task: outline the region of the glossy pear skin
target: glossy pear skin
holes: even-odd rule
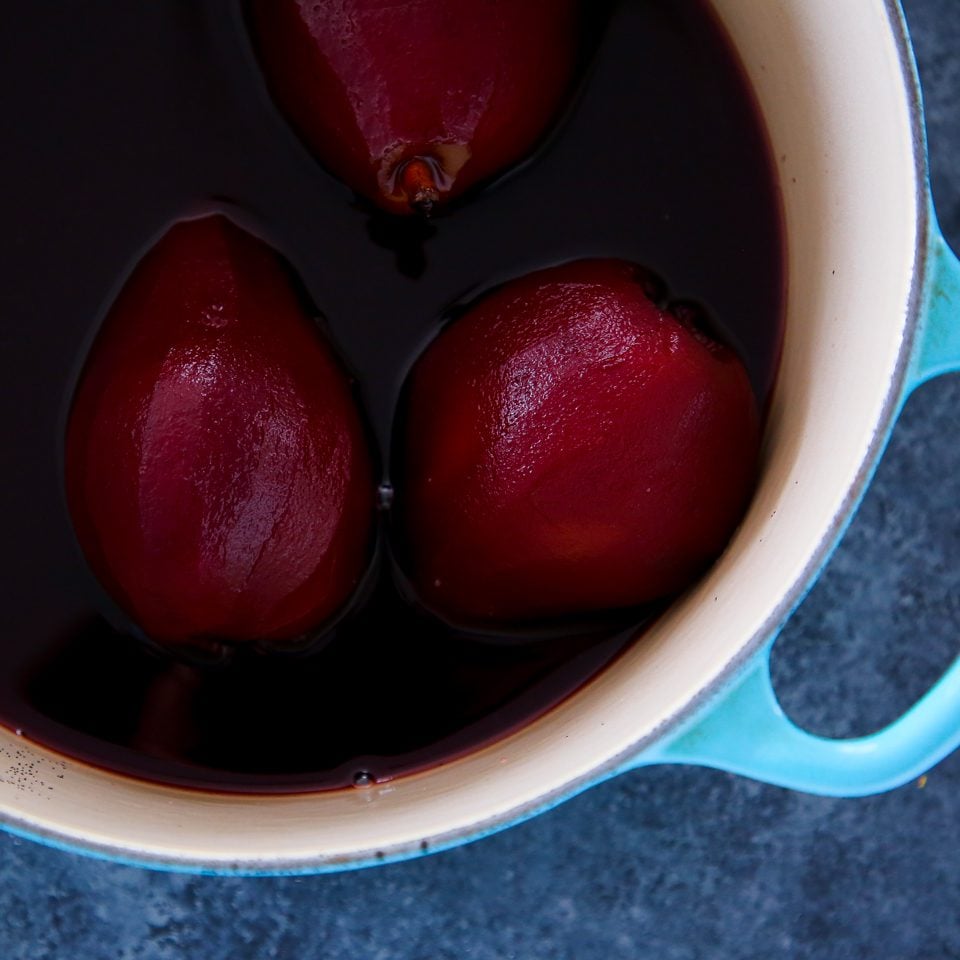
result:
[[[746,507],[757,471],[760,417],[746,372],[734,353],[693,326],[683,308],[662,308],[649,297],[650,275],[623,261],[595,260],[570,263],[531,274],[495,290],[443,331],[413,368],[408,387],[402,489],[404,530],[414,586],[425,604],[454,622],[509,622],[629,607],[670,595],[687,586],[721,552]]]
[[[382,0],[249,0],[249,18],[260,60],[275,100],[316,155],[341,180],[391,213],[406,214],[452,198],[526,157],[562,108],[578,57],[579,1],[575,0],[415,0],[386,3]]]
[[[324,623],[347,601],[367,564],[373,507],[372,474],[363,427],[348,380],[295,291],[275,251],[218,215],[176,224],[140,262],[113,305],[92,348],[73,401],[67,429],[66,488],[77,537],[94,572],[114,598],[152,639],[170,645],[215,641],[278,640],[296,638]]]

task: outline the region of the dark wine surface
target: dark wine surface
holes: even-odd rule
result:
[[[488,638],[457,632],[407,602],[385,549],[349,614],[314,648],[270,654],[247,649],[210,665],[173,658],[145,643],[94,581],[74,537],[63,492],[63,438],[72,392],[102,318],[138,259],[175,220],[219,209],[273,245],[292,264],[358,384],[387,483],[391,434],[404,376],[451,309],[506,279],[561,261],[586,256],[620,257],[645,264],[663,276],[673,296],[698,301],[743,357],[762,401],[772,388],[782,339],[783,249],[778,188],[760,117],[736,59],[704,0],[623,0],[594,6],[582,78],[566,114],[532,160],[430,222],[379,215],[326,173],[273,105],[259,71],[239,0],[154,0],[150,4],[68,0],[57,4],[9,3],[0,10],[0,118],[4,135],[0,244],[0,440],[5,468],[0,497],[0,721],[38,742],[108,768],[153,780],[213,789],[258,792],[337,788],[435,765],[503,735],[551,708],[606,666],[640,633],[647,610],[593,624],[556,625],[542,636]]]

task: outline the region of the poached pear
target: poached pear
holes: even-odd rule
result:
[[[314,630],[344,606],[368,563],[374,502],[372,472],[363,425],[349,381],[274,251],[223,217],[213,216],[175,224],[139,263],[110,310],[90,352],[71,406],[66,441],[66,489],[76,534],[94,573],[119,604],[155,642],[172,645],[226,641],[289,640]]]
[[[560,111],[577,62],[581,0],[345,0],[249,0],[249,18],[260,61],[274,99],[319,159],[350,187],[392,213],[429,212],[435,204],[451,199],[525,157]]]
[[[533,273],[490,293],[443,331],[414,366],[408,384],[399,502],[412,582],[424,603],[451,621],[505,623],[636,606],[675,593],[689,584],[722,550],[746,507],[757,469],[760,417],[749,379],[737,354],[698,327],[689,308],[662,306],[646,271],[619,260],[578,261]]]

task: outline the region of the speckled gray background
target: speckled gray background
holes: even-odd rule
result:
[[[913,783],[889,795],[854,801],[811,798],[700,769],[648,769],[608,783],[523,826],[477,844],[415,862],[329,877],[260,880],[183,877],[109,865],[0,835],[0,960],[268,960],[356,960],[467,960],[769,958],[932,960],[960,957],[960,759],[958,754],[936,767],[923,788]],[[864,734],[896,716],[924,690],[960,648],[960,376],[927,384],[911,399],[861,511],[835,558],[780,640],[773,660],[778,689],[787,711],[815,732],[834,735]],[[905,0],[926,94],[934,195],[946,236],[960,250],[960,0]]]

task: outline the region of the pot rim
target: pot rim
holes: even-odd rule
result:
[[[866,491],[896,419],[905,390],[920,321],[922,296],[927,268],[931,216],[927,183],[927,161],[922,96],[907,25],[899,0],[881,0],[895,45],[909,115],[915,178],[914,214],[917,230],[901,346],[874,431],[854,479],[804,567],[762,624],[702,690],[645,734],[588,772],[538,796],[535,800],[518,804],[485,819],[419,841],[401,841],[391,846],[297,859],[262,857],[222,862],[203,858],[133,850],[126,845],[80,839],[67,832],[41,826],[8,811],[0,810],[0,825],[10,833],[70,852],[78,852],[121,864],[200,874],[265,876],[311,874],[345,870],[401,860],[475,840],[532,817],[633,765],[641,753],[691,720],[722,693],[773,638],[804,597],[828,559]]]

